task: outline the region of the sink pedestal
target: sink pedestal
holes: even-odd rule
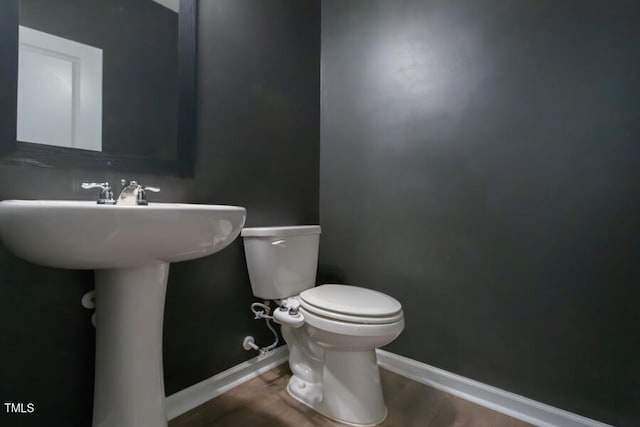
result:
[[[167,262],[139,267],[99,270],[95,270],[96,306],[96,348],[93,427],[167,427],[162,354],[162,339],[165,296],[169,267]]]

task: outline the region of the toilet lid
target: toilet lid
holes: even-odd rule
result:
[[[291,226],[269,227],[246,227],[242,229],[241,234],[242,237],[276,237],[295,236],[319,234],[321,233],[321,227],[318,225],[309,225],[307,226]]]
[[[370,317],[388,320],[394,318],[402,314],[402,308],[400,303],[395,299],[383,293],[368,289],[353,286],[330,284],[326,284],[303,291],[300,295],[301,302],[304,308],[314,311],[318,311],[325,315],[332,312],[338,314],[348,315],[348,317],[359,317],[366,318]],[[320,310],[314,310],[315,307]]]

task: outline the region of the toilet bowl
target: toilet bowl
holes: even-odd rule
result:
[[[280,307],[273,312],[273,319],[282,326],[282,334],[289,347],[289,364],[293,374],[288,385],[288,392],[293,397],[329,418],[348,424],[362,426],[378,424],[386,418],[387,412],[383,396],[375,349],[392,341],[404,330],[404,317],[401,305],[397,300],[380,292],[359,287],[336,284],[326,284],[314,287],[320,231],[320,226],[302,226],[298,227],[276,227],[244,228],[242,233],[253,294],[259,298],[278,301]]]

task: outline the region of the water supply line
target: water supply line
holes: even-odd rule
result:
[[[245,337],[243,341],[243,348],[248,351],[252,349],[258,351],[262,357],[272,350],[276,348],[279,342],[278,334],[271,324],[271,320],[273,320],[273,316],[270,315],[271,310],[270,305],[270,301],[266,300],[262,303],[256,302],[251,304],[251,310],[254,315],[254,319],[265,319],[267,327],[274,334],[274,341],[271,345],[264,347],[257,346],[253,337],[249,336]]]

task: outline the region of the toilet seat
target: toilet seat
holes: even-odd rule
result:
[[[304,311],[318,317],[347,323],[381,325],[394,323],[403,319],[403,314],[401,304],[393,298],[383,293],[368,289],[345,285],[327,284],[303,291],[299,297],[300,305]]]
[[[310,304],[301,299],[300,302],[300,306],[306,311],[318,316],[323,317],[329,320],[336,320],[344,322],[360,324],[386,324],[395,322],[403,318],[403,314],[402,310],[394,314],[385,316],[362,316],[339,313],[319,307]]]
[[[300,311],[304,317],[305,324],[323,331],[335,334],[350,336],[352,340],[355,338],[394,336],[394,339],[404,328],[404,319],[402,311],[398,320],[393,322],[380,324],[368,323],[364,323],[363,321],[353,322],[344,321],[326,317],[307,310],[301,304]],[[314,333],[309,334],[314,337]]]

